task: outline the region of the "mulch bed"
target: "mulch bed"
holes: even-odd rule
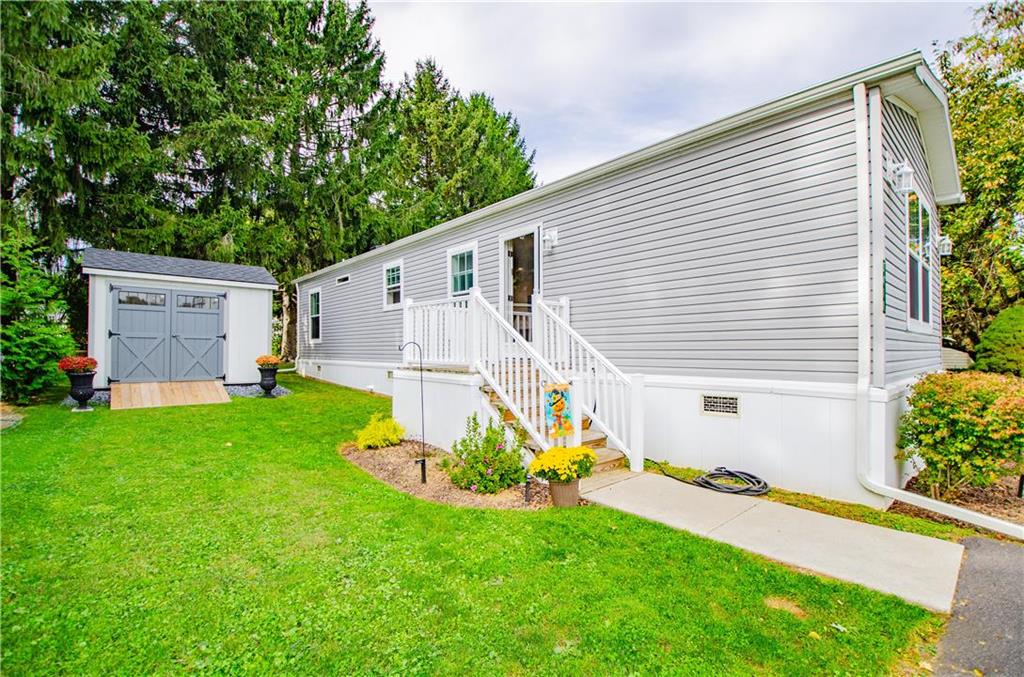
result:
[[[403,492],[434,502],[467,507],[535,510],[551,506],[547,485],[531,479],[529,491],[530,502],[526,505],[523,485],[512,487],[496,494],[480,494],[458,488],[451,481],[448,475],[440,466],[441,460],[451,455],[440,449],[427,445],[427,484],[421,483],[420,467],[413,462],[421,456],[420,442],[406,440],[397,446],[380,449],[360,450],[353,445],[345,445],[338,451],[341,455],[377,478]]]
[[[1017,497],[1018,475],[1003,479],[990,487],[982,488],[966,487],[950,502],[961,507],[1020,524],[1024,524],[1024,499]],[[925,518],[936,521],[970,527],[951,518],[933,513],[929,511],[897,501],[891,506],[890,511]],[[928,496],[927,487],[920,486],[916,477],[906,484],[908,490]]]

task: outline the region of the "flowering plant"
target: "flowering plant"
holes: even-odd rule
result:
[[[66,373],[88,373],[94,371],[98,364],[97,360],[91,357],[85,356],[67,356],[58,361],[58,369]]]
[[[590,476],[597,461],[597,457],[594,451],[584,446],[577,447],[553,447],[538,456],[530,463],[529,470],[530,474],[551,482],[570,482],[574,480]]]
[[[445,460],[442,465],[456,486],[477,493],[496,493],[506,488],[525,481],[525,472],[522,462],[521,448],[523,443],[522,434],[509,445],[504,426],[489,421],[483,431],[475,414],[467,419],[465,436],[453,444],[453,457]]]
[[[262,355],[256,358],[256,363],[259,367],[266,368],[278,368],[281,363],[281,359],[272,355]]]

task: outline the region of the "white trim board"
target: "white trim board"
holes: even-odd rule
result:
[[[203,278],[187,276],[179,276],[136,272],[104,269],[100,268],[83,268],[83,274],[92,275],[97,275],[114,278],[124,278],[188,284],[201,284],[215,286],[261,289],[275,291],[279,289],[277,285],[266,284],[208,278]]]
[[[499,273],[498,285],[499,289],[499,298],[498,310],[505,318],[507,310],[507,279],[509,274],[508,259],[505,248],[508,241],[532,233],[534,234],[534,294],[543,294],[543,279],[542,264],[543,254],[542,250],[543,222],[539,221],[511,229],[498,235],[497,240],[497,249]]]
[[[313,345],[320,344],[323,338],[324,328],[323,315],[324,317],[324,297],[322,291],[322,287],[318,286],[307,290],[307,313],[306,311],[307,324],[304,329],[305,339],[308,345]],[[318,312],[317,317],[319,321],[318,335],[315,339],[311,337],[311,320],[313,316],[310,308],[311,302],[311,298],[314,293],[318,295]]]
[[[448,248],[446,252],[446,272],[445,285],[447,298],[457,298],[470,295],[474,287],[478,287],[480,282],[479,277],[479,261],[478,240],[474,240],[467,242]],[[453,291],[452,282],[452,267],[451,265],[453,256],[458,254],[472,252],[473,256],[472,274],[473,280],[473,284],[466,290],[457,294]]]

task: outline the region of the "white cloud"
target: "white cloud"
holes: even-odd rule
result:
[[[537,149],[537,171],[544,183],[758,103],[918,48],[931,57],[933,40],[945,42],[972,31],[970,5],[960,4],[487,4],[373,3],[376,31],[387,56],[386,78],[397,82],[420,58],[434,56],[454,85],[465,92],[483,90],[493,96],[498,107],[516,114],[530,147]]]

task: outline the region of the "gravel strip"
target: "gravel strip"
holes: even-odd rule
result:
[[[260,386],[256,385],[236,386],[238,385],[229,385],[224,388],[230,396],[252,398],[264,396],[264,392]],[[292,391],[279,385],[274,388],[272,394],[276,397],[290,395]]]
[[[88,403],[89,406],[109,406],[110,400],[110,391],[96,391]],[[61,402],[61,406],[72,408],[79,404],[69,395]]]

